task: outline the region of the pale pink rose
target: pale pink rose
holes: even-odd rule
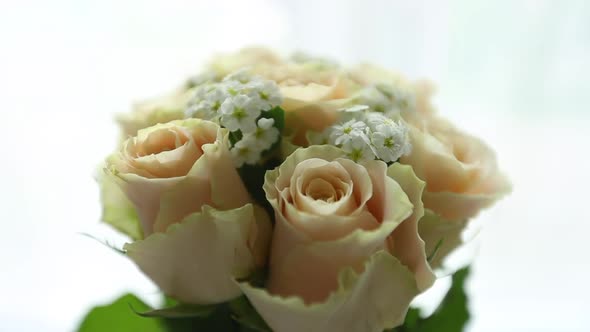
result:
[[[195,119],[185,119],[157,125],[140,130],[137,135],[125,141],[118,152],[107,159],[107,168],[119,179],[118,183],[137,210],[145,237],[154,232],[163,232],[172,224],[177,222],[190,213],[199,211],[204,204],[223,210],[237,208],[251,202],[249,195],[235,168],[229,152],[227,139],[216,123]]]
[[[138,240],[124,246],[126,253],[166,294],[186,303],[210,304],[226,301],[237,296],[242,292],[234,279],[247,277],[257,268],[265,265],[271,229],[270,220],[262,208],[254,204],[235,168],[229,152],[228,132],[212,122],[196,119],[187,119],[170,122],[139,130],[137,136],[129,139],[123,144],[119,152],[108,158],[104,181],[116,184],[132,205],[139,218],[142,234],[129,234]],[[134,230],[133,218],[108,221],[120,230]]]
[[[375,160],[360,164],[347,159],[340,149],[330,146],[314,146],[296,150],[282,165],[266,174],[264,188],[268,199],[275,211],[275,226],[272,240],[269,279],[266,289],[256,289],[242,282],[241,287],[258,311],[274,331],[380,331],[402,323],[410,302],[415,296],[433,283],[434,277],[426,261],[423,242],[417,234],[417,222],[424,213],[420,199],[424,185],[413,173],[410,167],[397,164],[388,168],[384,162]]]
[[[491,205],[509,192],[511,187],[508,180],[499,169],[494,151],[481,140],[459,130],[446,120],[436,116],[424,117],[417,125],[410,126],[410,137],[413,148],[410,154],[401,158],[401,163],[411,165],[418,176],[427,183],[423,198],[425,207],[430,209],[443,218],[450,220],[464,220],[474,217],[483,209]]]

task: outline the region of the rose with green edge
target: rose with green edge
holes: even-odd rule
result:
[[[112,190],[116,188],[128,211],[130,206],[139,220],[134,220],[131,213],[116,221],[113,225],[123,231],[141,229],[140,234],[128,234],[138,240],[124,247],[127,254],[165,293],[183,302],[203,304],[223,302],[239,295],[240,290],[233,280],[246,277],[256,269],[265,265],[271,226],[269,218],[262,208],[255,205],[235,168],[229,151],[228,131],[215,123],[198,119],[187,119],[174,121],[140,130],[137,135],[124,142],[119,151],[108,157],[102,181]],[[112,209],[115,202],[109,201]]]
[[[267,198],[275,212],[275,224],[272,239],[267,288],[257,288],[243,282],[239,285],[260,314],[272,329],[279,332],[302,331],[379,331],[396,326],[402,323],[411,300],[418,294],[431,286],[435,278],[427,262],[423,243],[418,234],[418,221],[424,213],[421,200],[424,183],[416,177],[410,167],[397,164],[387,167],[386,163],[376,160],[356,163],[346,157],[344,151],[328,145],[297,149],[277,168],[266,173],[264,188]]]
[[[499,169],[494,151],[480,139],[460,131],[446,120],[432,114],[427,117],[420,116],[420,125],[410,125],[409,133],[413,148],[410,154],[404,156],[400,159],[400,163],[412,166],[418,177],[427,183],[423,197],[424,207],[431,211],[419,231],[425,236],[428,248],[434,248],[440,240],[442,245],[433,266],[438,267],[444,256],[461,244],[460,235],[469,220],[475,217],[484,209],[492,205],[511,191],[511,185],[508,179]]]

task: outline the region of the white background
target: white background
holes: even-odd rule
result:
[[[231,51],[248,44],[265,44],[284,50],[302,49],[349,63],[365,60],[400,70],[412,78],[430,77],[439,87],[436,103],[444,114],[467,130],[484,138],[498,151],[500,163],[515,184],[513,194],[480,217],[483,229],[474,245],[478,252],[469,286],[473,316],[469,331],[588,331],[590,319],[587,312],[590,295],[589,222],[588,193],[590,182],[589,132],[590,108],[590,8],[586,1],[447,1],[223,1],[65,1],[0,0],[0,264],[0,331],[71,331],[90,306],[109,301],[124,291],[133,291],[151,302],[159,296],[155,287],[126,259],[78,233],[89,232],[121,244],[122,238],[99,223],[98,191],[92,175],[97,164],[114,148],[118,131],[112,120],[113,113],[127,111],[132,101],[171,90],[217,51]],[[444,290],[445,280],[422,301],[428,303]]]

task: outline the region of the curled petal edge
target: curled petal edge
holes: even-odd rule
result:
[[[347,268],[341,271],[339,277],[339,288],[334,292],[322,303],[306,304],[300,297],[283,297],[271,294],[264,289],[253,287],[247,283],[238,283],[241,289],[274,332],[297,332],[301,331],[318,332],[346,331],[355,332],[375,332],[401,325],[403,322],[411,301],[419,292],[413,273],[396,258],[385,251],[379,251],[371,256],[366,262],[364,271],[358,275],[353,269]]]

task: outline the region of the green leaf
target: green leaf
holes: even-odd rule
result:
[[[110,304],[93,308],[84,319],[78,328],[78,332],[126,332],[131,331],[154,332],[164,332],[168,331],[162,321],[157,319],[148,319],[135,315],[130,308],[130,305],[139,310],[150,310],[149,306],[132,294],[126,294]]]
[[[471,269],[468,266],[457,271],[452,278],[452,285],[439,306],[431,316],[424,318],[419,317],[419,309],[411,308],[408,313],[404,325],[388,331],[395,332],[459,332],[463,331],[470,317],[468,309],[468,300],[465,291],[465,282]]]
[[[275,152],[281,145],[282,135],[284,131],[285,123],[285,113],[282,108],[278,106],[262,114],[261,118],[265,118],[274,119],[274,127],[278,129],[279,133],[279,138],[270,148],[263,152],[262,157],[267,159],[273,156]]]
[[[145,317],[156,317],[172,319],[200,317],[201,318],[207,317],[213,313],[217,307],[216,305],[199,305],[182,304],[170,307],[142,312],[137,311],[136,309],[132,307],[133,311],[140,316]]]
[[[231,144],[232,148],[238,141],[242,140],[243,134],[240,129],[236,131],[232,132],[229,133],[229,140]]]
[[[267,170],[273,169],[281,163],[281,159],[270,159],[262,165],[251,165],[245,164],[237,170],[247,189],[257,203],[264,208],[269,214],[269,216],[275,216],[272,208],[266,197],[265,193],[263,189],[264,179]]]
[[[240,297],[235,299],[230,302],[229,305],[232,312],[232,318],[239,323],[242,327],[240,331],[245,332],[270,332],[272,331],[251,304],[245,296]]]
[[[285,125],[285,111],[280,107],[278,106],[268,111],[263,113],[262,117],[265,118],[271,118],[275,120],[274,126],[282,133],[284,129]]]
[[[445,296],[443,300],[435,312],[429,317],[418,324],[420,332],[442,331],[449,332],[462,332],[470,317],[468,309],[468,302],[467,295],[465,291],[465,283],[470,271],[469,266],[459,270],[453,275],[451,287]]]

